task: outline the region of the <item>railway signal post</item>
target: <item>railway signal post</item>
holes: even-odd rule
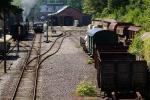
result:
[[[47,20],[44,24],[44,32],[46,36],[46,41],[44,42],[49,43],[48,36],[48,24]]]
[[[20,23],[18,23],[17,26],[18,31],[17,34],[17,45],[16,56],[20,56],[18,55],[19,51],[19,35],[21,34],[21,30]]]
[[[3,30],[4,34],[4,46],[3,44],[4,48],[3,46],[4,50],[3,53],[4,65],[4,73],[7,73],[6,66],[6,62],[7,64],[6,59],[7,56],[6,51],[6,21],[5,23],[6,18],[5,11],[4,14],[4,26]]]

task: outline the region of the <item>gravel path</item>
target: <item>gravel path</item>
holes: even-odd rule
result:
[[[74,99],[74,95],[76,87],[80,82],[84,80],[89,81],[96,85],[97,85],[96,78],[96,71],[93,65],[89,65],[87,64],[88,56],[83,52],[81,47],[79,45],[78,40],[73,40],[76,39],[72,36],[73,37],[67,37],[64,41],[59,52],[55,55],[49,58],[42,64],[39,75],[40,75],[38,82],[38,89],[37,94],[38,92],[38,99],[36,100],[77,100],[79,99]],[[19,74],[21,69],[19,64],[22,64],[24,59],[26,55],[26,51],[21,48],[20,47],[21,52],[19,54],[19,58],[14,60],[7,74],[2,74],[0,77],[0,100],[10,100],[10,96],[12,95],[12,91],[13,91]],[[53,44],[51,43],[56,39],[54,38],[49,38],[50,41],[53,41],[49,43],[42,42],[42,52],[44,52]],[[46,40],[43,36],[43,40]],[[12,54],[15,55],[15,52]],[[98,100],[96,99],[91,99],[94,100]],[[81,34],[78,35],[81,36]],[[85,99],[88,100],[90,99]]]
[[[72,94],[74,93],[76,86],[77,85],[82,81],[84,80],[89,81],[96,85],[96,71],[93,66],[94,65],[88,65],[87,62],[88,56],[83,52],[81,48],[78,47],[76,43],[72,41],[71,37],[69,37],[65,39],[62,46],[61,47],[60,51],[55,55],[50,58],[47,59],[42,65],[40,71],[40,76],[38,86],[38,96],[39,96],[38,100],[73,100],[74,96]]]

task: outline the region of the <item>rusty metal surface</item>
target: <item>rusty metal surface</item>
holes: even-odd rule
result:
[[[115,31],[117,27],[118,23],[114,22],[110,24],[108,29],[112,31]]]
[[[127,29],[130,31],[133,31],[138,32],[141,28],[141,26],[131,26]]]

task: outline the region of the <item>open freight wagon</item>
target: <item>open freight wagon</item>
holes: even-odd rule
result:
[[[106,30],[99,28],[95,28],[93,29],[92,29],[87,32],[88,36],[87,42],[88,42],[87,50],[94,59],[95,63],[95,67],[97,70],[97,78],[99,89],[100,87],[102,92],[103,91],[107,93],[107,94],[111,94],[113,92],[117,94],[136,94],[137,92],[142,95],[141,96],[145,97],[147,82],[147,73],[148,73],[147,69],[147,65],[146,61],[137,61],[135,55],[128,53],[128,46],[124,46],[123,44],[118,41],[118,37],[116,33],[114,31]],[[81,44],[84,45],[84,42],[83,40]]]
[[[120,94],[122,93],[125,94],[136,94],[137,92],[141,94],[144,98],[145,97],[147,82],[147,73],[148,73],[147,69],[147,65],[146,61],[137,61],[135,56],[127,52],[128,47],[126,47],[122,45],[102,45],[96,44],[96,47],[94,53],[95,67],[97,70],[97,78],[99,89],[100,87],[102,92],[103,91],[109,94],[110,94],[113,92]]]

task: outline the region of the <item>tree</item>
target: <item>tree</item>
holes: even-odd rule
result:
[[[12,0],[0,0],[0,12],[4,13],[8,11],[10,8]],[[1,14],[0,16],[1,20],[3,17]]]
[[[11,4],[12,0],[0,0],[0,9],[1,11],[5,9],[9,9],[8,8]]]
[[[107,6],[110,11],[113,7],[113,0],[108,0],[108,2]]]
[[[20,8],[21,4],[21,0],[12,0],[14,1],[10,4],[17,6],[19,6]]]
[[[105,0],[84,0],[83,3],[83,11],[88,14],[91,14],[95,16],[99,15],[107,5],[107,1]]]
[[[67,5],[69,5],[70,6],[81,10],[82,8],[83,0],[67,0]]]

